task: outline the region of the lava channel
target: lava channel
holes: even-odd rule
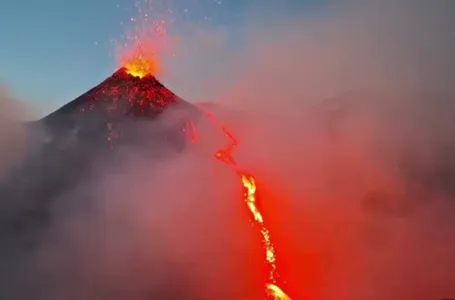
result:
[[[217,125],[222,131],[229,141],[228,145],[218,150],[215,154],[216,158],[230,166],[237,174],[244,188],[244,200],[247,205],[255,224],[259,227],[262,238],[263,246],[265,253],[265,262],[268,268],[268,280],[265,285],[265,289],[266,299],[277,300],[292,300],[279,286],[277,282],[277,272],[275,247],[274,247],[269,230],[265,224],[263,216],[261,212],[256,205],[257,201],[257,197],[256,193],[257,189],[256,181],[254,175],[247,171],[242,169],[236,162],[233,155],[234,150],[238,145],[238,140],[226,127],[218,124],[212,114],[205,112],[207,116],[213,124]]]

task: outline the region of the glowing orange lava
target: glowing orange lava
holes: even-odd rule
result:
[[[171,49],[173,44],[167,33],[166,28],[167,23],[163,20],[155,21],[151,21],[148,11],[139,6],[139,19],[132,18],[133,26],[133,33],[127,37],[127,43],[121,46],[119,59],[120,67],[124,67],[127,73],[133,76],[142,78],[148,75],[154,75],[162,71],[159,57],[173,52]],[[244,188],[244,200],[253,217],[253,222],[259,227],[262,238],[265,255],[265,262],[268,268],[268,279],[265,285],[265,294],[267,299],[282,300],[291,300],[281,289],[278,285],[276,270],[276,258],[275,249],[270,236],[269,230],[265,224],[263,216],[256,204],[257,198],[256,192],[257,188],[255,177],[249,172],[240,169],[233,157],[233,151],[238,143],[236,138],[226,127],[220,126],[224,134],[229,139],[229,144],[225,147],[216,152],[216,157],[230,166],[237,174]],[[191,141],[196,141],[198,137],[193,122],[188,122],[184,130]],[[212,115],[207,113],[207,116],[215,123],[216,123]],[[145,0],[147,4],[150,1]]]
[[[238,142],[234,135],[224,126],[219,126],[229,141],[229,144],[225,147],[217,151],[215,155],[218,159],[228,164],[235,170],[239,177],[244,188],[244,200],[247,205],[249,210],[252,214],[254,223],[260,228],[265,254],[265,262],[268,267],[268,281],[265,286],[265,292],[268,299],[281,300],[292,300],[289,296],[284,293],[282,289],[278,285],[277,281],[276,262],[276,258],[275,249],[268,229],[264,222],[264,218],[257,206],[257,197],[256,193],[257,187],[255,177],[248,172],[243,170],[238,166],[233,157],[233,150],[238,146]],[[214,122],[216,122],[211,114],[207,113],[208,117]]]
[[[171,48],[170,38],[167,33],[166,26],[167,23],[163,20],[150,20],[147,13],[140,10],[138,18],[131,18],[132,28],[127,36],[123,45],[118,45],[117,53],[120,65],[119,67],[124,67],[127,71],[127,73],[140,78],[150,75],[156,76],[162,69],[162,57],[172,52]]]
[[[154,75],[158,73],[159,69],[159,64],[157,56],[149,51],[145,51],[138,46],[138,49],[134,49],[130,55],[126,55],[124,59],[123,64],[128,74],[141,78],[147,75]]]

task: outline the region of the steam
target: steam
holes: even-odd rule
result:
[[[449,253],[454,251],[453,235],[455,224],[451,219],[453,215],[454,194],[452,190],[454,133],[451,124],[455,114],[453,82],[455,71],[452,54],[455,45],[452,27],[455,7],[452,2],[396,1],[343,1],[306,20],[290,19],[275,11],[273,15],[253,15],[246,37],[247,47],[231,56],[228,50],[212,53],[214,48],[228,49],[220,45],[220,35],[215,31],[213,39],[208,32],[202,40],[211,47],[194,61],[205,66],[215,65],[218,76],[202,70],[194,83],[190,78],[186,83],[190,87],[203,82],[202,94],[193,94],[191,89],[181,91],[202,99],[216,99],[224,106],[242,110],[249,119],[246,125],[230,120],[240,134],[242,160],[257,169],[257,176],[263,176],[263,186],[274,195],[263,200],[267,217],[276,236],[278,253],[286,270],[283,275],[296,298],[303,299],[306,294],[315,299],[435,299],[454,296],[455,292],[450,274],[455,267],[455,262]],[[187,69],[198,73],[196,65]],[[215,62],[206,59],[216,56]],[[187,74],[176,70],[173,74]],[[279,21],[270,22],[279,15]]]
[[[21,160],[27,140],[27,131],[25,127],[21,122],[29,117],[30,112],[24,103],[19,100],[4,86],[0,85],[0,180],[7,171]]]
[[[347,1],[332,4],[306,19],[292,18],[276,11],[273,16],[253,10],[245,34],[246,46],[236,51],[228,49],[229,33],[221,30],[198,32],[188,38],[179,36],[179,58],[169,63],[166,80],[174,91],[182,97],[219,103],[220,117],[240,139],[237,156],[239,162],[255,172],[261,192],[263,210],[276,244],[280,273],[287,282],[285,287],[292,298],[369,300],[436,299],[455,296],[453,281],[455,242],[453,163],[455,102],[453,86],[455,75],[453,55],[455,48],[453,16],[455,8],[450,1]],[[255,290],[261,264],[260,238],[249,226],[236,175],[212,156],[225,141],[208,123],[199,126],[201,140],[178,156],[156,162],[139,149],[119,149],[125,161],[120,165],[107,164],[101,159],[94,160],[93,174],[60,195],[51,204],[51,219],[46,229],[36,234],[41,241],[31,249],[24,246],[10,269],[0,270],[3,281],[0,292],[8,299],[236,299],[261,295],[260,286]],[[10,143],[2,143],[1,161],[16,152]],[[172,112],[154,125],[159,127],[172,117]],[[0,139],[22,136],[10,131]]]

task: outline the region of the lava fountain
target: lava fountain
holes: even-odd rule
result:
[[[171,40],[166,30],[166,21],[149,21],[147,13],[141,13],[141,22],[133,18],[131,20],[134,25],[132,29],[131,34],[127,35],[124,45],[118,45],[117,53],[119,66],[125,68],[128,74],[141,78],[149,74],[155,76],[163,71],[161,63],[163,60],[163,56],[172,52],[171,45]]]

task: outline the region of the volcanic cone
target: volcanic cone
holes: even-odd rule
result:
[[[195,107],[177,96],[165,87],[152,75],[141,77],[130,75],[123,67],[98,85],[39,121],[29,123],[31,139],[29,152],[21,166],[12,171],[0,184],[0,198],[11,200],[11,209],[7,208],[2,209],[14,223],[13,227],[23,229],[24,222],[28,223],[37,218],[43,221],[50,204],[62,194],[76,187],[83,181],[87,181],[101,164],[116,167],[127,157],[139,154],[162,159],[180,153],[187,144],[189,131],[194,126],[193,122],[197,119],[198,111]],[[30,208],[25,211],[12,211],[22,206],[19,202]],[[135,150],[125,152],[116,150],[124,146]],[[3,201],[5,206],[10,201]]]

